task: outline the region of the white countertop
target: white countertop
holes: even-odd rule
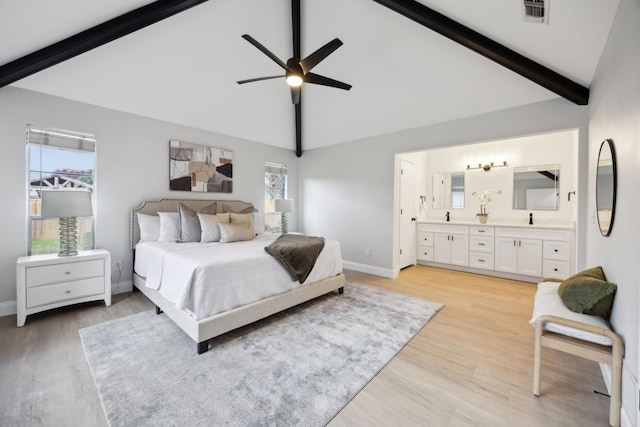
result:
[[[575,228],[573,224],[559,223],[552,220],[534,220],[534,225],[529,225],[528,220],[496,218],[492,219],[490,216],[486,224],[481,224],[477,218],[453,218],[448,222],[443,219],[433,219],[428,218],[424,219],[419,219],[415,222],[421,224],[462,225],[483,226],[504,227],[525,227],[551,229],[573,230]]]

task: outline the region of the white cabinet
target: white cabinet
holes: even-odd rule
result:
[[[535,276],[542,276],[542,240],[532,239],[526,239],[510,237],[495,237],[495,270],[498,271]]]
[[[20,257],[17,261],[16,267],[17,311],[17,326],[24,326],[27,315],[59,307],[86,301],[103,300],[107,306],[111,306],[111,268],[110,253],[105,250],[81,251],[77,256],[65,257],[60,257],[56,254],[41,255]]]
[[[469,266],[482,269],[493,270],[494,268],[494,228],[486,226],[470,226],[469,229],[470,238],[469,245]]]
[[[434,257],[433,250],[433,242],[434,236],[433,232],[421,231],[419,226],[418,228],[417,249],[417,260],[433,261]]]
[[[437,224],[418,224],[418,259],[428,261],[465,266],[469,265],[469,226]]]
[[[574,257],[573,230],[556,228],[471,225],[432,223],[418,223],[417,232],[417,261],[423,261],[428,265],[459,266],[462,271],[473,271],[484,274],[493,274],[497,276],[528,280],[544,277],[563,279],[574,273]]]

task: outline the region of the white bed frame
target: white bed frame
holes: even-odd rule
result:
[[[333,291],[342,294],[345,281],[345,275],[341,274],[307,285],[295,288],[289,291],[243,306],[232,309],[198,321],[186,312],[176,308],[175,304],[165,298],[157,291],[145,285],[145,279],[134,272],[133,279],[133,285],[156,305],[156,314],[163,312],[191,337],[197,344],[197,354],[205,353],[209,347],[209,341],[213,338],[235,329],[249,324],[279,312]],[[197,211],[215,202],[224,203],[233,209],[240,210],[252,205],[246,202],[230,200],[162,199],[157,200],[145,201],[138,207],[131,211],[131,244],[133,250],[139,239],[139,228],[136,214],[140,213],[153,215],[159,212],[177,212],[177,202],[182,202],[188,207]]]

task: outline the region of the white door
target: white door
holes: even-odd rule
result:
[[[534,276],[542,276],[542,240],[526,239],[518,239],[518,273]]]
[[[401,160],[400,181],[400,219],[399,230],[400,234],[399,257],[399,268],[403,268],[414,264],[416,259],[415,252],[416,248],[415,237],[416,233],[415,226],[415,206],[414,202],[415,196],[415,165],[409,161]]]
[[[513,273],[517,273],[517,264],[518,258],[517,243],[517,239],[504,237],[495,237],[495,270],[500,271]]]
[[[434,233],[434,256],[433,261],[443,263],[451,263],[451,235],[443,233]]]
[[[469,266],[469,237],[465,235],[457,235],[455,234],[451,236],[451,263],[456,265]]]

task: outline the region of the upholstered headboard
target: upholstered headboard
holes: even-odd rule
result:
[[[218,207],[218,212],[220,212],[220,206],[223,204],[234,211],[240,211],[249,207],[253,208],[252,204],[247,202],[235,200],[222,200],[182,199],[159,199],[157,200],[151,200],[143,201],[140,206],[131,210],[130,226],[131,228],[131,247],[134,248],[136,244],[140,239],[140,231],[138,223],[137,213],[152,215],[156,215],[160,212],[178,212],[178,201],[191,209],[197,211],[216,202]]]

